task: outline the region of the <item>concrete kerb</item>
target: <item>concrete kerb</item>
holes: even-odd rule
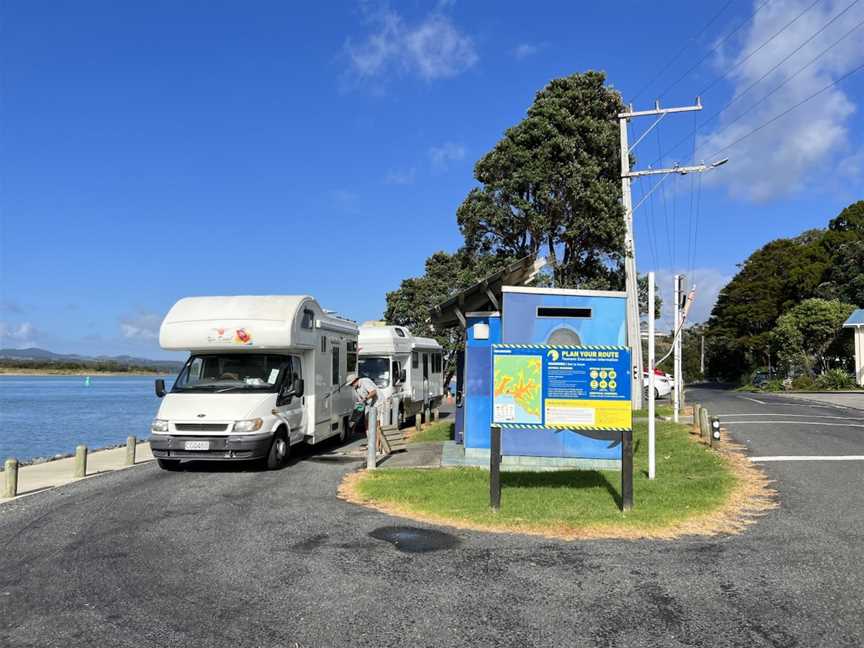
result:
[[[0,504],[14,501],[23,497],[81,480],[147,463],[153,460],[148,443],[138,443],[136,438],[131,450],[128,438],[126,446],[117,446],[88,453],[85,446],[77,446],[75,455],[37,463],[21,465],[14,459],[10,459],[5,462],[6,468],[12,467],[13,471],[5,470],[3,477],[3,490],[0,494]],[[127,463],[130,453],[135,463]]]

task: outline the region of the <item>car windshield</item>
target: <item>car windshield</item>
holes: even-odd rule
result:
[[[386,357],[364,357],[359,359],[358,368],[358,372],[360,376],[369,378],[380,388],[384,388],[390,386],[390,360]]]
[[[223,354],[192,355],[181,371],[172,389],[173,392],[199,391],[204,392],[277,392],[280,374],[283,369],[290,369],[291,357],[269,354],[232,353],[234,354]]]

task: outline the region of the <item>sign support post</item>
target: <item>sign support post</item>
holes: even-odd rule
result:
[[[655,272],[648,272],[648,279],[648,453],[649,459],[648,478],[653,481],[656,472],[655,453],[656,432],[655,405],[656,382],[655,367],[656,362],[655,351]]]
[[[583,435],[597,441],[611,442],[600,457],[617,458],[610,449],[620,446],[621,484],[621,510],[630,511],[633,505],[633,439],[630,371],[631,349],[625,346],[605,345],[582,346],[578,345],[493,344],[493,414],[490,435],[490,507],[496,511],[500,509],[501,490],[500,467],[502,448],[501,429],[506,428],[520,440],[520,455],[539,456],[574,456],[563,453],[566,439],[551,443],[550,433]],[[528,440],[532,434],[545,439],[546,445],[532,448]]]
[[[500,510],[501,492],[500,470],[501,456],[501,428],[497,426],[491,426],[491,433],[490,464],[490,507],[496,512]]]
[[[632,430],[627,430],[622,432],[622,474],[621,478],[622,510],[624,512],[630,511],[633,506],[633,435]]]

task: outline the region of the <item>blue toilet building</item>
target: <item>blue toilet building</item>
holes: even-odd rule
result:
[[[504,286],[498,287],[498,295],[490,294],[488,299],[501,310],[462,313],[466,335],[464,361],[460,368],[461,408],[457,413],[456,440],[464,443],[464,463],[488,465],[492,411],[492,344],[605,345],[626,346],[626,294],[622,292]],[[589,433],[546,429],[534,430],[517,430],[504,427],[502,431],[502,449],[505,456],[504,463],[534,468],[616,468],[620,467],[621,444]]]

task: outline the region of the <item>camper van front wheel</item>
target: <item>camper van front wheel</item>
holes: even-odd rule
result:
[[[267,469],[271,470],[275,470],[283,467],[288,457],[290,450],[290,445],[283,431],[280,431],[275,434],[267,457],[266,464]]]

